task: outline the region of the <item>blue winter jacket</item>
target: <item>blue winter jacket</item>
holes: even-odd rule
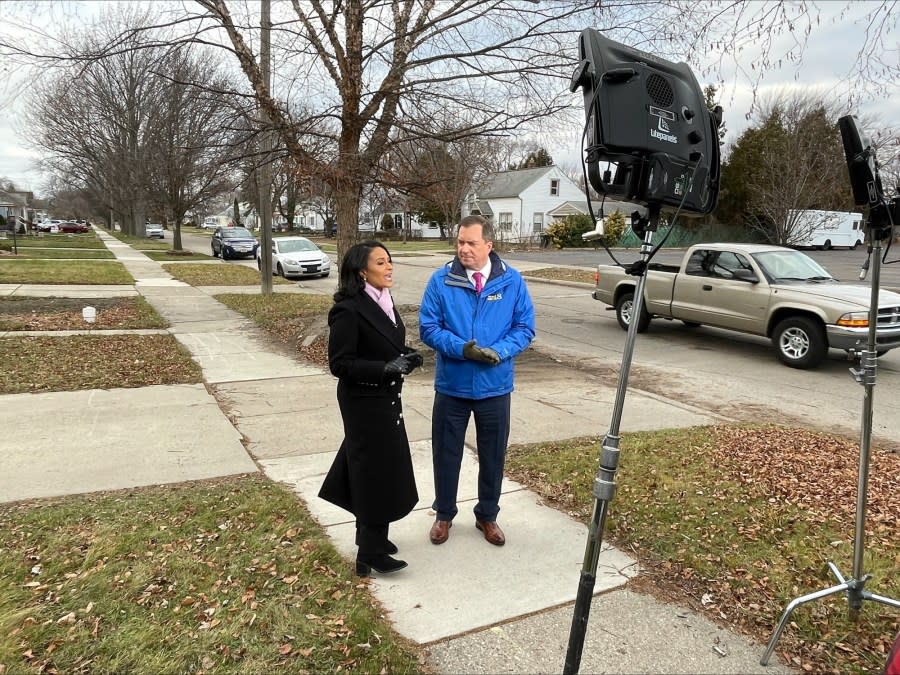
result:
[[[463,266],[457,258],[435,272],[427,285],[420,308],[420,338],[437,352],[435,390],[440,393],[461,398],[482,399],[511,393],[514,387],[514,358],[528,347],[535,335],[535,317],[534,308],[524,280],[519,272],[505,264],[495,253],[491,252],[491,272],[480,295],[476,294]],[[502,358],[497,366],[463,358],[463,346],[474,339],[479,347],[490,347]]]

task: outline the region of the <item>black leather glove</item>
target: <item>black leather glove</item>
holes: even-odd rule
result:
[[[463,353],[464,357],[468,359],[490,364],[495,365],[499,364],[501,360],[497,352],[494,349],[478,347],[474,339],[464,344]]]
[[[401,355],[386,363],[384,369],[384,374],[388,376],[397,375],[404,375],[408,374],[416,367],[410,361],[410,357],[407,355]]]
[[[410,364],[412,370],[422,366],[424,362],[422,354],[416,350],[412,349],[410,351],[404,354]]]

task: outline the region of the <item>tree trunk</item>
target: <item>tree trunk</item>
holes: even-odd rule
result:
[[[359,181],[347,180],[335,188],[336,204],[337,242],[337,256],[339,265],[348,249],[356,242],[359,207],[361,198],[362,186]]]
[[[175,221],[173,227],[173,250],[178,251],[184,250],[183,249],[181,234],[181,227],[184,220],[185,211],[183,211],[175,215]]]

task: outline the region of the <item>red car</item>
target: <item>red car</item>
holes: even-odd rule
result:
[[[64,222],[57,225],[59,233],[85,233],[89,232],[89,228],[86,224],[74,222]]]

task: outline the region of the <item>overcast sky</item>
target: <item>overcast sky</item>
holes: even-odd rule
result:
[[[846,79],[853,66],[863,36],[863,26],[857,20],[872,3],[856,2],[849,15],[839,18],[835,16],[844,3],[821,3],[822,21],[812,34],[799,64],[787,63],[780,69],[767,72],[757,92],[758,99],[782,88],[812,88],[843,105],[852,90],[853,82]],[[17,131],[21,122],[20,113],[24,98],[17,95],[25,81],[0,60],[0,177],[10,178],[19,188],[41,193],[42,179],[34,165],[37,154],[25,145]],[[757,54],[743,53],[739,62],[739,70],[728,66],[727,58],[722,76],[721,103],[724,108],[728,142],[732,141],[750,124],[746,118],[753,99],[751,84],[737,70],[752,72],[751,66],[758,58]],[[557,163],[575,163],[579,157],[580,130],[560,126],[553,130],[543,130],[542,141]],[[900,85],[890,95],[867,101],[853,109],[844,110],[857,114],[876,116],[884,126],[900,128]],[[717,82],[695,70],[695,74],[702,85]],[[894,35],[888,40],[897,49],[900,36]],[[573,95],[573,104],[578,105],[581,99],[580,92]],[[14,3],[2,2],[8,13]],[[789,37],[785,37],[782,47],[786,51]],[[0,23],[4,16],[4,8],[0,5]],[[719,54],[709,54],[710,60],[716,59]],[[778,41],[773,54],[778,58]],[[577,42],[577,34],[572,34],[573,44]],[[892,56],[898,58],[896,50]]]

